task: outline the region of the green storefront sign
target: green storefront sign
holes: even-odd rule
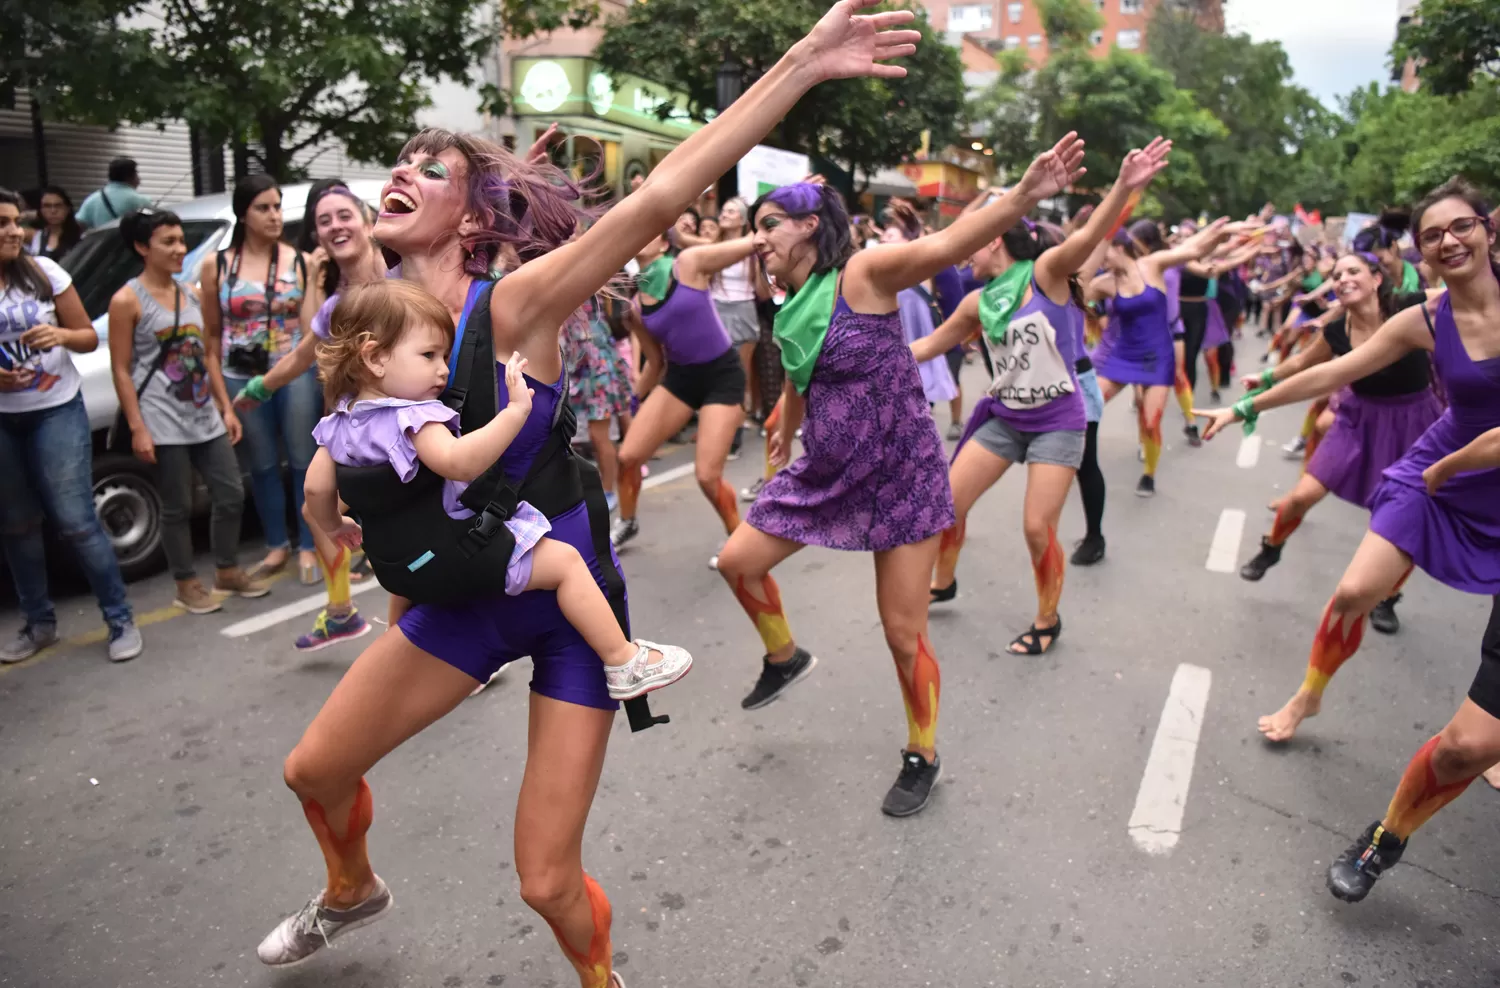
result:
[[[590,59],[578,57],[543,58],[524,57],[514,59],[512,65],[514,83],[513,104],[517,116],[544,116],[577,115],[590,116],[672,138],[684,139],[703,125],[689,117],[687,96],[633,75],[624,75],[614,79]],[[668,107],[666,120],[661,117],[662,107]]]

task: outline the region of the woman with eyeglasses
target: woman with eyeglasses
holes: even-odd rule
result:
[[[59,187],[50,185],[42,190],[39,212],[41,224],[28,249],[33,256],[59,260],[71,250],[82,239],[82,229],[76,217],[73,204],[66,191]]]
[[[1315,636],[1304,683],[1281,710],[1260,720],[1260,731],[1272,742],[1290,739],[1304,719],[1318,713],[1327,682],[1360,645],[1365,616],[1406,579],[1414,565],[1454,590],[1491,596],[1500,595],[1500,465],[1487,434],[1500,427],[1500,266],[1490,258],[1497,237],[1488,203],[1468,184],[1455,178],[1429,194],[1413,210],[1413,228],[1424,259],[1441,273],[1447,287],[1437,300],[1400,311],[1351,352],[1287,379],[1263,394],[1243,397],[1233,408],[1207,413],[1209,437],[1239,420],[1253,422],[1260,412],[1337,389],[1395,365],[1413,351],[1428,351],[1450,403],[1442,415],[1385,474],[1371,501],[1371,526],[1327,606]],[[1457,714],[1411,761],[1386,812],[1331,866],[1327,880],[1334,896],[1357,902],[1369,892],[1382,872],[1400,859],[1410,835],[1500,758],[1500,596],[1496,599],[1481,649],[1481,668]]]
[[[376,282],[385,276],[385,264],[372,237],[370,209],[340,180],[328,179],[315,183],[309,194],[306,213],[313,221],[305,225],[303,246],[309,250],[307,290],[302,300],[301,323],[311,331],[303,333],[296,346],[263,374],[250,378],[236,395],[235,404],[243,413],[253,413],[289,385],[295,386],[310,375],[315,379],[316,345],[327,336],[331,312],[345,287]],[[314,621],[312,630],[298,637],[293,645],[300,651],[314,651],[365,635],[371,629],[352,601],[351,584],[371,578],[366,567],[351,568],[351,552],[330,542],[318,526],[311,524],[304,505],[301,513],[311,532],[329,601]]]
[[[235,394],[296,347],[302,336],[300,309],[307,287],[307,266],[301,252],[279,240],[283,232],[280,188],[268,175],[252,175],[239,182],[232,196],[236,223],[228,247],[204,259],[200,272],[205,333],[221,349],[226,386]],[[316,449],[311,433],[322,413],[323,399],[315,371],[310,369],[279,390],[270,400],[243,412],[244,439],[237,447],[243,465],[250,475],[256,510],[266,539],[267,554],[252,573],[259,578],[277,574],[289,564],[292,550],[281,458],[284,446],[290,471],[297,518],[300,581],[309,585],[318,582],[318,563],[312,535],[301,513],[305,472]]]
[[[81,377],[70,354],[94,352],[100,342],[68,273],[49,258],[27,256],[20,220],[23,201],[15,192],[0,188],[0,539],[25,621],[15,638],[0,645],[0,663],[22,662],[58,641],[57,617],[48,589],[43,530],[45,517],[73,549],[98,602],[109,631],[108,654],[112,661],[125,661],[140,654],[142,645],[114,550],[97,517],[92,494],[92,448],[88,418],[81,394]]]

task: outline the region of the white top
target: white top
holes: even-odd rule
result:
[[[718,276],[711,280],[711,295],[714,300],[724,302],[736,302],[751,301],[755,299],[755,292],[752,281],[752,260],[747,257],[722,270]]]
[[[25,369],[34,372],[29,385],[22,391],[0,391],[0,413],[20,413],[47,409],[65,404],[79,393],[81,380],[67,348],[58,346],[46,351],[38,351],[22,343],[20,337],[26,330],[41,324],[56,325],[56,312],[53,300],[43,301],[24,291],[20,286],[8,284],[0,295],[0,367],[9,370]],[[72,286],[71,276],[52,259],[34,256],[30,261],[40,267],[50,281],[54,298]]]

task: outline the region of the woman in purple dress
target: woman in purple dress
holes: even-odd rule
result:
[[[768,481],[745,520],[720,553],[718,569],[758,628],[766,653],[759,681],[741,703],[748,710],[768,704],[812,670],[816,661],[791,635],[770,570],[806,545],[874,553],[879,614],[906,704],[909,732],[900,772],[881,809],[890,816],[908,816],[924,809],[941,768],[935,746],[940,674],[927,635],[926,584],[942,533],[955,519],[941,444],[897,310],[897,294],[973,253],[1045,197],[1062,189],[1077,175],[1083,145],[1072,133],[1036,161],[1011,193],[940,232],[908,243],[884,244],[855,253],[847,214],[837,193],[821,184],[799,183],[766,193],[751,212],[757,251],[768,273],[790,289],[775,323],[787,377],[779,428],[769,436],[774,466],[785,466],[796,429],[803,424],[804,456]]]
[[[1413,211],[1413,228],[1424,259],[1441,274],[1448,289],[1436,300],[1398,312],[1366,341],[1346,354],[1211,415],[1208,437],[1241,418],[1251,422],[1259,412],[1325,393],[1366,378],[1417,350],[1429,351],[1450,405],[1402,458],[1387,469],[1371,503],[1371,526],[1323,613],[1303,685],[1280,711],[1261,720],[1261,730],[1270,741],[1290,739],[1302,720],[1319,712],[1322,691],[1338,668],[1359,646],[1365,616],[1417,565],[1443,584],[1467,593],[1500,596],[1500,468],[1492,431],[1500,427],[1500,266],[1490,259],[1497,238],[1488,203],[1463,180],[1453,180],[1428,195]],[[1466,698],[1450,722],[1419,750],[1406,769],[1384,817],[1371,825],[1331,866],[1327,879],[1333,895],[1350,902],[1364,899],[1384,870],[1398,862],[1412,833],[1500,759],[1500,600],[1498,596],[1481,647],[1481,666]]]
[[[269,965],[298,963],[342,934],[388,915],[392,893],[371,868],[365,841],[374,807],[364,774],[397,746],[452,710],[496,668],[525,654],[534,660],[528,743],[515,823],[515,862],[523,899],[547,921],[582,988],[621,988],[612,966],[609,900],[582,868],[584,827],[602,767],[616,704],[608,696],[599,660],[563,619],[554,594],[529,592],[512,598],[496,586],[490,595],[448,605],[411,605],[355,660],[286,762],[284,772],[326,857],[327,886],[268,935],[257,953]],[[856,16],[874,0],[841,0],[731,107],[669,154],[639,189],[574,238],[582,217],[580,190],[552,165],[526,163],[480,138],[426,130],[407,145],[384,192],[375,236],[401,263],[401,272],[446,305],[461,333],[491,331],[496,354],[518,353],[529,361],[533,410],[500,463],[511,482],[523,483],[535,461],[560,470],[565,486],[581,486],[577,461],[567,453],[565,416],[552,423],[565,389],[558,328],[651,239],[772,129],[810,87],[827,79],[868,75],[896,77],[905,70],[879,63],[913,53],[919,32],[885,29],[911,21],[908,10]],[[564,510],[546,511],[554,536],[582,552],[625,626],[623,583],[608,547],[602,493]],[[503,280],[490,281],[492,267],[509,259],[521,262]],[[502,381],[495,397],[502,407],[508,397]]]
[[[1036,580],[1038,606],[1032,626],[1010,643],[1011,654],[1039,655],[1048,650],[1062,632],[1058,606],[1063,585],[1064,559],[1055,533],[1061,510],[1085,452],[1087,414],[1078,379],[1083,354],[1082,293],[1075,278],[1126,208],[1131,192],[1142,188],[1165,166],[1172,142],[1157,138],[1144,150],[1130,151],[1110,192],[1081,228],[1062,241],[1027,220],[1012,226],[974,253],[975,273],[990,279],[984,289],[969,296],[941,329],[912,348],[920,360],[978,332],[997,372],[986,396],[975,408],[949,470],[958,518],[944,534],[929,588],[932,602],[952,600],[957,592],[955,570],[964,539],[966,513],[1017,462],[1028,466],[1023,526]]]

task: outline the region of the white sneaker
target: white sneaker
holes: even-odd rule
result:
[[[1281,447],[1286,459],[1296,459],[1301,457],[1306,447],[1306,439],[1300,435]]]
[[[634,643],[638,646],[637,654],[624,665],[616,667],[605,666],[606,685],[612,699],[627,700],[672,684],[687,674],[692,664],[692,657],[686,650],[679,647],[660,644],[637,638]],[[648,664],[652,650],[663,656],[658,663]]]
[[[375,890],[365,901],[346,911],[323,906],[323,892],[316,895],[302,909],[283,920],[257,947],[257,957],[267,966],[290,967],[301,963],[342,935],[381,919],[393,906],[393,897],[385,883],[377,877]]]

